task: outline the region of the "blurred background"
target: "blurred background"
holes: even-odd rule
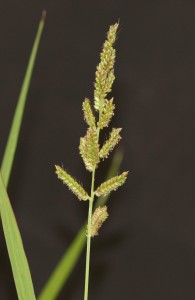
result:
[[[0,17],[0,160],[2,158],[11,122],[41,13],[42,9],[47,9],[47,17],[29,93],[20,138],[8,191],[22,235],[31,270],[36,292],[38,294],[55,266],[71,242],[87,216],[87,203],[79,202],[56,177],[53,164],[61,164],[89,190],[90,184],[90,175],[86,172],[78,151],[79,138],[85,134],[86,128],[81,107],[85,97],[93,98],[93,87],[95,68],[99,61],[99,55],[109,25],[121,20],[117,43],[116,78],[112,94],[116,105],[116,114],[111,125],[123,128],[121,146],[124,150],[124,159],[120,171],[130,170],[128,179],[124,187],[113,193],[108,203],[109,219],[102,228],[100,236],[92,241],[92,253],[89,298],[94,300],[103,299],[164,300],[195,299],[195,144],[194,139],[195,121],[193,56],[194,42],[194,1],[168,0],[161,1],[137,0],[122,1],[117,0],[81,1],[20,1],[1,0]],[[0,300],[12,300],[17,299],[3,234],[1,227],[0,234],[1,249],[0,254]],[[83,297],[85,253],[83,255],[58,299],[77,300]],[[111,161],[110,157],[100,168],[97,174],[97,183],[103,180]]]

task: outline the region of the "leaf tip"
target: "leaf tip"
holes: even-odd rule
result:
[[[41,20],[39,21],[44,22],[45,22],[46,17],[47,13],[46,10],[44,10],[42,11]]]

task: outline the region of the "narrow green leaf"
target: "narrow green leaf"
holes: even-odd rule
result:
[[[86,238],[85,234],[86,228],[86,222],[83,227],[82,227],[69,247],[66,251],[57,265],[50,276],[50,277],[43,288],[37,300],[55,300],[58,296],[63,287],[74,268],[83,250],[86,243]],[[115,154],[112,161],[111,166],[106,179],[108,179],[116,175],[120,167],[123,157],[123,152],[119,149]],[[96,202],[94,209],[99,206],[103,206],[107,202],[109,195],[104,197],[100,197]]]
[[[4,234],[5,236],[8,252],[12,268],[14,279],[19,300],[36,300],[35,296],[32,281],[28,264],[24,250],[22,241],[13,211],[8,197],[3,179],[0,172],[0,208]]]
[[[42,33],[46,14],[45,10],[42,14],[42,15],[36,36],[27,67],[26,72],[22,86],[19,96],[12,123],[9,135],[4,154],[1,167],[1,170],[5,185],[7,187],[9,180],[10,176],[17,144],[22,121],[24,109],[31,79],[34,66],[38,48]]]
[[[62,257],[52,273],[50,277],[37,300],[49,300],[56,299],[75,266],[81,254],[86,242],[86,238],[85,233],[86,223],[80,230],[69,247],[65,253]]]
[[[0,176],[0,213],[7,247],[12,269],[14,279],[19,300],[35,300],[35,296],[30,272],[22,241],[18,227],[16,221],[6,190],[9,180],[19,135],[23,114],[26,101],[27,94],[29,87],[36,56],[45,20],[46,12],[43,12],[39,25],[30,57],[25,76],[22,86],[10,131],[7,144],[5,150],[3,159],[2,164]]]

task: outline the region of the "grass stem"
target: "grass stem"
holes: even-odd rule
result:
[[[92,173],[91,191],[91,196],[89,202],[88,220],[87,231],[87,245],[86,258],[86,262],[85,279],[85,285],[84,296],[84,300],[88,300],[88,295],[89,279],[89,275],[90,257],[91,239],[91,223],[93,206],[94,196],[94,191],[95,173],[95,168]]]

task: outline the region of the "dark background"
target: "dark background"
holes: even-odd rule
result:
[[[116,106],[116,116],[112,124],[123,128],[123,139],[120,144],[125,150],[125,156],[121,170],[130,170],[128,180],[125,186],[113,194],[108,204],[110,217],[97,240],[93,239],[89,299],[123,299],[144,300],[195,299],[195,168],[194,117],[195,113],[192,58],[194,39],[194,1],[147,1],[142,0],[116,1],[103,0],[95,1],[17,1],[1,0],[0,11],[0,159],[2,157],[15,107],[42,9],[46,9],[48,14],[30,89],[11,179],[9,186],[9,193],[16,215],[23,239],[37,295],[56,264],[74,237],[87,215],[87,204],[79,201],[58,181],[54,172],[54,164],[63,164],[71,174],[83,182],[84,186],[88,189],[90,185],[90,176],[85,170],[78,152],[79,138],[85,134],[86,128],[82,115],[81,105],[85,95],[92,99],[95,68],[99,61],[99,54],[109,25],[120,19],[120,31],[116,45],[117,49],[116,78],[113,90]],[[0,300],[17,299],[2,231],[1,229],[0,272]],[[78,300],[83,298],[85,255],[84,254],[58,299]],[[104,176],[110,160],[102,164],[103,171],[98,172],[98,178]]]

